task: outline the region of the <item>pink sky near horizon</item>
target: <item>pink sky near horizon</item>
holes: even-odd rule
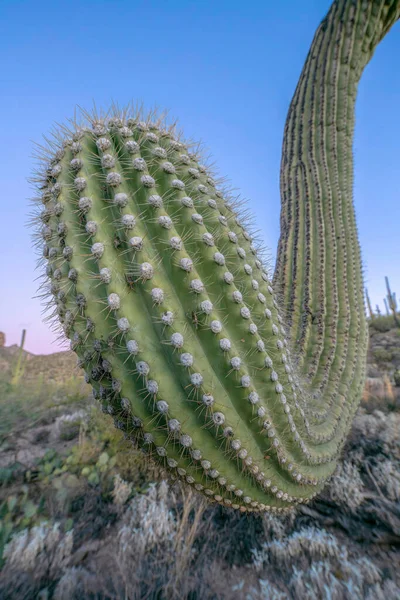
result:
[[[26,329],[25,351],[26,350],[34,354],[50,354],[69,349],[69,341],[57,341],[57,336],[52,330],[50,324],[40,320],[40,303],[38,299],[33,299],[26,307],[25,296],[20,295],[16,297],[13,306],[9,307],[10,308],[8,323],[0,318],[0,330],[6,334],[6,346],[10,346],[14,344],[20,344],[22,329]],[[382,290],[381,299],[376,297],[376,292],[372,294],[373,307],[378,302],[384,314],[383,298],[386,294],[385,283],[382,276],[380,289]],[[31,293],[33,297],[36,293],[35,283],[33,282],[28,285],[27,294]],[[374,281],[373,291],[378,283]],[[32,264],[32,271],[33,273],[34,264]],[[393,287],[392,291],[396,291]],[[396,297],[400,297],[399,293]]]

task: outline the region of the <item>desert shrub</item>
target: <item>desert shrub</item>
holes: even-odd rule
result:
[[[374,360],[378,363],[388,363],[392,361],[393,356],[392,351],[386,349],[382,347],[376,347],[373,351],[373,356]]]
[[[288,586],[291,590],[294,598],[300,598],[310,600],[363,600],[362,589],[352,578],[344,580],[335,576],[334,572],[334,568],[329,561],[318,561],[306,569],[301,569],[293,568],[293,573]]]
[[[363,600],[370,589],[381,589],[382,577],[381,570],[367,557],[350,558],[348,550],[332,533],[313,527],[304,527],[279,540],[273,540],[264,544],[261,549],[254,551],[253,566],[260,577],[257,587],[251,588],[246,600],[257,600],[275,598],[317,600]]]
[[[258,588],[252,586],[246,595],[246,600],[288,600],[288,596],[287,593],[280,590],[272,583],[266,579],[260,579],[258,582]],[[233,587],[232,591],[237,592],[239,588],[239,585]],[[243,579],[242,581],[243,585],[244,583]]]
[[[295,518],[295,511],[289,513],[281,515],[276,515],[273,513],[266,512],[261,515],[261,519],[263,527],[263,536],[267,542],[274,539],[282,539],[286,535],[288,530],[291,529],[294,524]]]
[[[112,419],[102,413],[97,406],[92,406],[84,421],[85,427],[80,426],[80,436],[79,443],[73,446],[60,472],[68,472],[83,478],[93,487],[100,486],[102,493],[106,495],[111,499],[115,482],[115,478],[118,474],[123,481],[128,481],[132,492],[146,489],[148,481],[153,481],[159,471],[149,463],[148,458],[140,451],[134,448],[131,441],[125,439],[122,433],[115,428]]]
[[[86,424],[88,419],[88,414],[85,410],[80,410],[70,414],[65,414],[58,417],[55,422],[55,427],[58,435],[60,439],[65,440],[71,440],[76,438],[79,434],[80,428]]]
[[[400,473],[391,460],[381,460],[372,469],[372,473],[376,483],[382,490],[387,498],[393,501],[400,501]]]
[[[350,448],[353,446],[363,450],[364,456],[375,456],[382,454],[387,457],[400,460],[400,438],[398,434],[400,427],[400,413],[392,412],[386,414],[379,410],[374,410],[373,414],[360,414],[355,417],[351,434],[348,445]]]
[[[73,533],[69,532],[65,534],[61,532],[59,523],[51,524],[45,522],[29,530],[26,529],[14,536],[6,546],[4,552],[4,556],[7,568],[14,568],[22,571],[35,570],[36,576],[41,576],[42,571],[47,571],[51,574],[60,569],[64,566],[71,553],[73,540]]]
[[[49,483],[52,477],[61,473],[64,462],[64,458],[58,452],[53,449],[48,449],[42,457],[36,459],[34,469],[25,473],[26,479],[29,481],[32,477],[45,483]]]
[[[195,546],[195,540],[201,526],[201,519],[205,506],[204,500],[190,492],[185,493],[181,510],[176,513],[176,496],[165,481],[158,484],[151,484],[147,493],[136,496],[131,502],[118,533],[117,561],[123,578],[127,577],[129,566],[134,560],[138,566],[136,573],[130,575],[129,586],[148,594],[148,574],[153,572],[153,594],[159,588],[164,590],[167,598],[183,597],[183,589],[187,586],[188,594],[192,583],[188,574],[188,567],[196,560],[197,554]]]
[[[3,387],[0,391],[0,441],[6,438],[17,428],[25,428],[28,422],[31,428],[35,423],[50,423],[67,408],[75,408],[87,403],[88,387],[82,380],[74,378],[71,382],[60,384],[53,381],[46,381],[42,379],[38,379],[28,385],[23,380],[15,387],[8,385]]]
[[[89,586],[94,597],[119,598],[134,600],[145,597],[155,599],[205,598],[210,597],[200,589],[199,596],[189,596],[201,588],[200,578],[208,558],[207,554],[199,551],[196,541],[209,526],[202,518],[205,505],[204,500],[189,492],[182,496],[178,487],[174,492],[166,482],[150,484],[146,493],[137,495],[132,498],[120,521],[116,532],[108,539],[100,556],[95,582],[91,580],[91,575],[84,569],[78,571],[67,569],[57,585],[55,598],[58,600],[83,598],[82,589]]]
[[[123,506],[128,500],[132,493],[133,484],[127,482],[123,480],[119,474],[117,474],[114,479],[114,487],[111,494],[113,498],[114,503],[118,506]]]
[[[380,315],[382,316],[377,316],[372,320],[369,321],[369,326],[370,330],[374,330],[381,333],[387,332],[394,328],[395,326],[393,315]]]
[[[381,584],[375,584],[368,590],[366,595],[365,600],[398,600],[400,597],[400,587],[398,587],[394,581],[387,579]]]
[[[132,502],[124,518],[124,523],[118,533],[118,542],[121,562],[126,562],[128,557],[132,557],[152,551],[156,546],[162,546],[173,540],[177,531],[178,523],[168,504],[169,489],[167,483],[163,482],[159,485],[151,484],[147,493],[137,496]]]
[[[30,529],[26,529],[12,537],[4,550],[5,565],[0,576],[0,596],[6,598],[26,599],[35,597],[41,588],[46,584],[60,578],[71,556],[73,541],[73,532],[63,533],[59,523],[50,523],[45,522]]]
[[[86,569],[82,567],[71,567],[65,569],[63,574],[56,586],[53,596],[53,600],[74,600],[75,598],[78,600],[86,598],[92,598],[96,597],[92,593],[97,587],[97,576]]]
[[[29,494],[29,490],[26,485],[15,489],[14,494],[5,495],[4,499],[0,502],[0,569],[3,564],[5,559],[5,549],[11,538],[16,535],[22,530],[34,525],[36,521],[43,513],[43,507],[41,503],[33,501]]]
[[[389,413],[386,418],[382,418],[381,413],[379,416],[380,422],[380,426],[377,437],[378,443],[382,443],[383,454],[394,459],[400,460],[400,438],[399,434],[400,428],[400,414],[396,413]]]
[[[354,513],[364,500],[363,489],[363,482],[358,467],[353,463],[349,461],[345,461],[343,464],[339,464],[335,474],[326,491],[329,498],[335,503],[348,509]]]
[[[259,571],[267,564],[273,564],[287,567],[292,563],[294,558],[305,557],[311,560],[323,557],[339,557],[342,551],[335,536],[322,529],[318,529],[314,527],[306,527],[282,539],[264,543],[260,550],[253,549],[253,566]]]
[[[49,485],[45,487],[44,493],[47,499],[48,511],[52,516],[68,518],[74,511],[74,505],[78,499],[88,492],[88,487],[85,481],[71,473],[66,472],[56,476],[50,480]]]

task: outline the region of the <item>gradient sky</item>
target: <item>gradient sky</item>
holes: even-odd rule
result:
[[[107,107],[111,100],[123,105],[131,100],[142,101],[148,109],[156,105],[170,110],[171,116],[177,117],[187,137],[204,140],[220,170],[247,199],[274,257],[279,233],[279,170],[283,128],[289,104],[316,28],[329,8],[330,0],[243,1],[231,0],[67,0],[1,0],[0,7],[0,129],[1,133],[0,160],[2,191],[0,200],[0,330],[5,331],[8,345],[19,341],[22,327],[27,328],[26,350],[36,353],[50,353],[59,349],[48,326],[42,322],[40,301],[35,298],[35,259],[27,226],[31,189],[26,179],[34,167],[33,146],[53,125],[73,115],[75,105]],[[357,103],[355,145],[355,198],[367,285],[373,304],[379,303],[382,309],[385,292],[384,276],[388,274],[393,288],[400,295],[400,120],[399,116],[400,96],[400,27],[398,23],[378,48],[362,79]]]

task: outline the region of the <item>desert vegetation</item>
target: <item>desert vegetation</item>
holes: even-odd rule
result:
[[[400,554],[400,391],[394,381],[395,364],[375,362],[373,348],[389,337],[395,351],[400,348],[398,328],[382,332],[371,328],[368,370],[374,380],[389,381],[392,394],[385,398],[385,386],[368,390],[357,414],[337,470],[326,490],[315,500],[287,514],[242,515],[234,510],[211,504],[184,485],[170,479],[114,427],[112,417],[102,412],[100,404],[91,397],[90,389],[78,372],[74,373],[74,386],[69,378],[74,358],[69,351],[42,358],[24,353],[25,376],[16,388],[10,383],[19,354],[18,347],[1,347],[0,462],[0,561],[0,597],[16,600],[39,598],[66,600],[209,599],[221,600],[239,598],[250,600],[344,599],[395,600],[400,596],[399,562]],[[45,383],[40,375],[43,366],[58,374],[57,381]]]
[[[363,272],[352,196],[354,107],[358,82],[376,47],[400,16],[400,1],[335,0],[315,35],[288,112],[281,163],[281,229],[274,274],[245,208],[199,151],[162,115],[129,108],[86,112],[53,130],[53,137],[38,149],[39,166],[31,180],[35,188],[33,227],[41,278],[40,296],[49,319],[72,350],[49,357],[35,357],[24,351],[25,329],[19,347],[8,348],[0,335],[0,596],[9,599],[74,600],[186,600],[243,598],[247,600],[397,600],[400,596],[400,387],[399,318],[397,300],[386,277],[386,316],[373,311],[367,292],[368,320],[365,313]]]

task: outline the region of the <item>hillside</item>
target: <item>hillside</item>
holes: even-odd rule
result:
[[[207,503],[201,497],[165,476],[115,428],[111,417],[102,413],[77,369],[74,355],[68,351],[40,357],[25,352],[25,372],[17,390],[8,385],[18,350],[16,346],[0,348],[0,564],[0,597],[9,600],[120,600],[140,600],[336,600],[399,600],[400,592],[400,388],[395,386],[395,373],[400,365],[400,331],[371,329],[366,390],[334,477],[318,498],[288,514],[241,515],[231,510]]]
[[[64,383],[73,376],[77,376],[82,378],[82,372],[76,366],[76,355],[70,351],[63,351],[47,355],[36,355],[23,350],[23,358],[24,372],[23,376],[26,382],[30,383],[36,380],[44,379],[58,383]],[[15,345],[0,348],[0,378],[6,380],[11,379],[13,368],[16,363],[19,351],[19,347]]]
[[[396,402],[400,400],[400,387],[395,386],[394,376],[395,372],[400,370],[400,328],[390,328],[391,322],[387,323],[386,316],[375,320],[375,326],[370,326],[370,342],[367,360],[368,364],[366,385],[364,393],[364,400],[389,398]],[[70,351],[63,351],[47,355],[35,355],[23,350],[24,370],[24,380],[28,383],[43,379],[53,382],[63,384],[73,377],[83,380],[83,372],[76,367],[76,355]],[[19,349],[17,345],[0,347],[0,380],[10,381],[13,368],[16,362]],[[382,327],[385,331],[380,331],[374,327]]]
[[[390,323],[386,323],[387,318],[376,319],[376,326],[370,325],[370,340],[367,359],[367,378],[364,393],[364,400],[385,398],[394,402],[400,407],[400,386],[395,384],[395,374],[400,372],[400,329],[393,327],[389,329]],[[381,327],[384,331],[380,331],[374,327]]]

